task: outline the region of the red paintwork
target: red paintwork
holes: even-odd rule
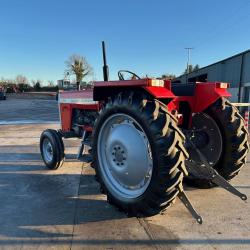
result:
[[[66,104],[62,103],[64,104],[60,104],[61,126],[63,131],[68,131],[71,129],[72,117],[72,113],[73,109],[78,109],[89,110],[98,111],[99,109],[99,104],[85,104],[87,105],[81,104]]]
[[[103,87],[135,87],[150,86],[150,81],[153,79],[147,78],[143,79],[132,80],[116,81],[103,81],[95,82],[94,84],[94,88]],[[164,80],[164,87],[170,90],[171,90],[171,81],[169,80]]]
[[[171,92],[171,80],[164,80],[164,87],[170,90]]]
[[[224,88],[218,88],[216,83],[198,83],[196,87],[195,94],[195,100],[194,112],[200,112],[204,110],[218,99],[223,96],[225,97],[229,97],[232,95]]]
[[[179,106],[180,102],[188,102],[191,109],[191,113],[189,119],[189,126],[191,126],[192,122],[192,114],[204,111],[207,108],[213,103],[217,101],[220,97],[230,97],[231,95],[226,88],[220,88],[220,85],[216,82],[210,82],[208,83],[196,83],[196,86],[194,96],[180,96],[176,97],[173,101],[168,104],[168,108],[170,111],[175,110],[179,110]]]
[[[164,87],[152,86],[151,85],[151,80],[153,79],[146,78],[144,79],[134,80],[114,81],[107,81],[95,82],[94,85],[94,91],[101,87],[104,88],[111,88],[126,87],[128,88],[141,87],[143,88],[154,97],[157,98],[173,98],[175,97],[173,93],[171,91],[171,81],[167,80],[164,81]],[[99,100],[98,96],[96,100]],[[95,92],[94,95],[95,97]],[[102,98],[104,97],[103,95]]]
[[[84,129],[82,130],[85,130],[87,132],[92,132],[93,130],[93,128],[89,126],[82,125],[78,125]]]
[[[175,102],[176,98],[179,98],[177,97],[175,98],[170,102],[167,104],[167,107],[170,112],[174,110],[178,110],[178,103]]]
[[[150,87],[146,86],[148,87],[143,87],[146,91],[150,93],[154,98],[160,98],[158,99],[166,98],[170,98],[174,99],[175,97],[175,95],[168,89],[164,87]]]
[[[60,111],[62,127],[62,131],[67,132],[65,131],[70,131],[71,127],[72,119],[72,113],[73,109],[80,109],[98,111],[99,109],[99,103],[97,102],[93,102],[93,90],[84,90],[82,91],[70,91],[60,92],[59,103],[61,99],[62,100],[65,100],[66,103],[61,103],[60,104]],[[78,99],[82,100],[86,100],[86,103],[77,104]],[[75,98],[76,102],[76,103],[72,103],[72,100],[73,102]],[[68,103],[67,104],[67,99],[70,102]]]
[[[132,87],[147,86],[149,85],[148,80],[150,79],[144,78],[146,79],[133,80],[115,81],[105,81],[95,82],[94,84],[94,88],[101,87],[130,87],[128,86]]]
[[[181,96],[177,97],[173,100],[174,104],[177,108],[178,110],[178,104],[179,102],[184,101],[188,102],[193,113],[201,112],[205,110],[209,106],[221,97],[230,97],[231,95],[227,90],[226,88],[219,88],[219,85],[215,82],[211,83],[196,83],[196,86],[194,96]]]
[[[136,87],[140,87],[144,89],[156,99],[173,99],[167,105],[169,111],[175,114],[179,111],[179,102],[188,102],[191,108],[190,121],[191,125],[192,113],[201,112],[221,97],[230,97],[231,95],[226,88],[220,88],[220,84],[216,82],[210,83],[197,83],[196,86],[194,96],[175,96],[171,90],[171,82],[167,80],[164,83],[164,87],[154,87],[150,86],[149,79],[142,79],[138,80],[117,81],[101,82],[95,82],[94,86],[94,90],[75,91],[65,92],[60,93],[60,100],[65,103],[60,103],[60,106],[62,129],[65,133],[66,132],[71,130],[72,117],[72,113],[73,109],[81,109],[88,110],[99,111],[102,102],[93,102],[93,91],[100,87],[110,88],[125,87],[129,88]],[[182,118],[182,114],[178,114],[179,123],[181,123]],[[82,126],[86,130],[91,132],[92,128]]]

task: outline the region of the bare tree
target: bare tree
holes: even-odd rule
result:
[[[74,74],[76,77],[76,81],[78,89],[80,85],[80,84],[84,78],[92,73],[92,68],[88,63],[85,57],[79,55],[73,54],[75,55],[70,56],[68,60],[66,63],[67,69],[65,70],[71,74]]]
[[[16,84],[28,84],[28,80],[25,76],[21,75],[17,75],[15,80]]]
[[[32,86],[34,87],[37,81],[33,79],[31,81]]]
[[[185,69],[184,74],[190,73],[196,71],[200,68],[198,64],[197,63],[194,67],[192,64],[190,64],[188,69]]]
[[[40,85],[42,85],[42,81],[40,79],[34,80],[35,79],[31,80],[31,82],[33,87],[36,91],[40,91],[42,86]]]
[[[168,74],[163,74],[161,77],[161,79],[167,80],[171,80],[177,77],[173,74],[170,74],[166,73]]]
[[[30,88],[28,80],[25,76],[21,75],[17,75],[15,81],[16,85],[17,84],[19,91],[23,92],[28,90]]]
[[[51,87],[55,86],[53,81],[51,80],[48,81],[48,86]]]

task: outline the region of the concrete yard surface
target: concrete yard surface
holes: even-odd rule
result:
[[[106,201],[106,196],[100,193],[99,186],[94,177],[94,172],[89,163],[81,163],[76,160],[76,155],[79,143],[77,139],[64,139],[66,151],[66,160],[62,167],[57,170],[49,170],[45,168],[40,156],[39,147],[40,133],[47,128],[59,129],[57,105],[55,101],[37,100],[21,100],[10,99],[8,107],[2,107],[8,103],[0,102],[0,121],[11,121],[7,124],[0,126],[0,243],[0,249],[193,249],[250,249],[250,203],[243,201],[220,188],[205,190],[186,188],[187,194],[195,207],[203,217],[204,222],[201,226],[193,219],[184,206],[179,200],[164,213],[152,217],[144,218],[128,217]],[[248,161],[239,176],[235,178],[232,182],[239,190],[250,197],[250,156]],[[16,102],[18,106],[12,115],[5,110],[13,108]],[[23,113],[17,111],[22,108],[28,109]]]
[[[26,97],[19,94],[18,98],[14,96],[7,96],[7,101],[0,101],[0,124],[13,124],[18,123],[16,124],[33,123],[54,123],[59,122],[59,115],[57,102],[55,100],[47,99],[23,99]]]

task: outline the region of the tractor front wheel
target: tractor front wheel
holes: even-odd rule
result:
[[[42,158],[46,166],[50,169],[55,169],[59,168],[62,164],[64,159],[64,147],[62,139],[58,132],[56,130],[48,129],[44,131],[43,132],[40,138],[40,150]]]
[[[109,99],[102,111],[101,111],[94,128],[92,154],[93,152],[93,162],[101,188],[107,195],[108,201],[129,214],[138,215],[153,215],[168,207],[175,199],[182,187],[183,174],[187,173],[184,165],[187,154],[183,146],[184,136],[177,126],[175,118],[157,101],[137,93],[128,93],[126,92]]]

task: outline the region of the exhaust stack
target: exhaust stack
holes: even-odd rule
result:
[[[106,54],[105,47],[105,43],[106,42],[102,41],[102,46],[103,62],[103,77],[104,81],[108,81],[109,79],[109,70],[106,60]]]

